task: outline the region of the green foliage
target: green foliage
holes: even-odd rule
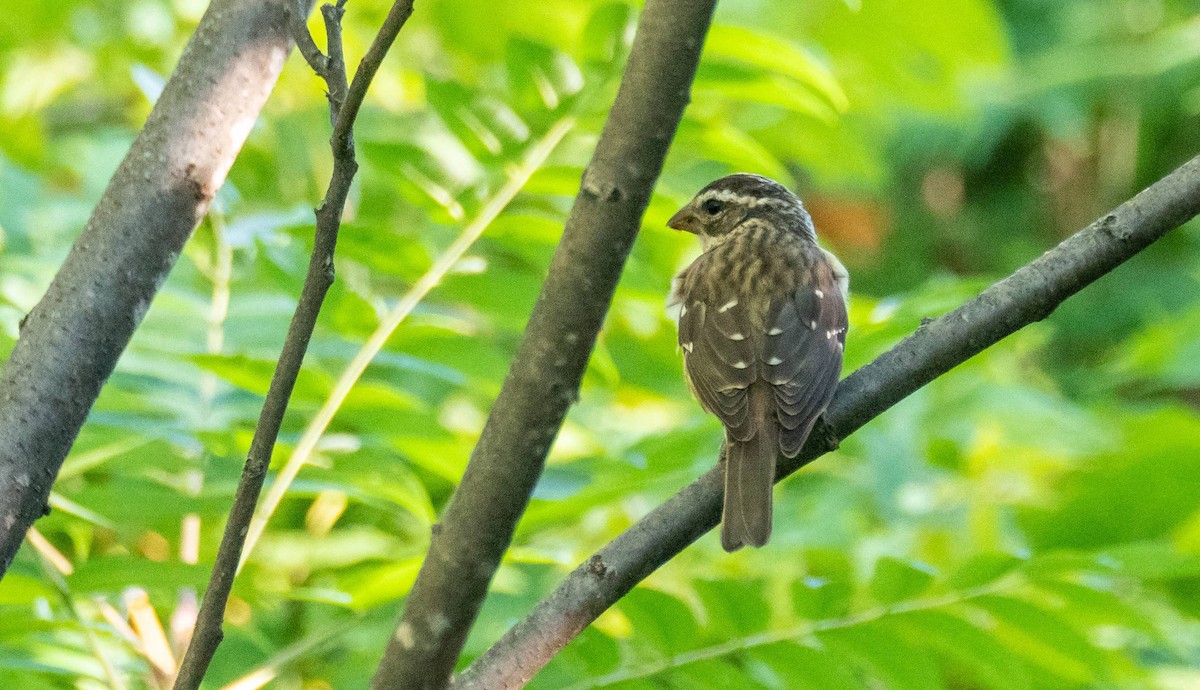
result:
[[[1194,225],[1172,235],[1056,312],[918,392],[777,490],[775,535],[769,548],[727,556],[709,536],[664,567],[571,643],[532,683],[531,688],[930,688],[963,689],[1184,688],[1200,683],[1200,465],[1197,356],[1200,351],[1200,238]],[[721,431],[688,396],[663,302],[671,277],[697,250],[663,223],[703,183],[740,168],[772,175],[802,191],[825,242],[850,265],[855,292],[846,366],[851,371],[1164,173],[1200,148],[1195,1],[879,0],[732,0],[721,4],[685,119],[572,412],[466,649],[477,656],[577,563],[713,463]],[[457,481],[502,381],[618,82],[639,4],[553,0],[509,5],[423,0],[373,87],[356,131],[361,167],[338,246],[337,275],[284,423],[274,477],[348,365],[406,292],[469,225],[500,202],[505,209],[392,335],[335,415],[242,570],[207,688],[221,688],[253,672],[280,688],[360,687],[373,670],[426,550],[429,532]],[[303,273],[312,231],[312,209],[329,178],[328,121],[320,83],[295,55],[224,188],[147,315],[66,462],[45,517],[0,586],[0,687],[156,687],[146,643],[156,630],[127,624],[143,591],[170,643],[203,586]],[[125,151],[204,7],[191,0],[29,3],[0,28],[0,353],[7,352]],[[349,2],[345,43],[355,65],[388,5],[381,0]],[[552,151],[524,177],[523,167],[541,145]]]

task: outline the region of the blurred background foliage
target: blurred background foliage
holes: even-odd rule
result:
[[[768,549],[725,555],[708,535],[604,615],[532,682],[534,688],[1200,688],[1200,227],[1191,223],[1034,325],[913,395],[777,490],[775,538]],[[666,217],[711,178],[740,169],[779,177],[805,197],[825,241],[851,268],[854,290],[847,372],[1044,250],[1200,150],[1200,3],[1195,0],[727,0],[721,3],[689,108],[589,369],[579,405],[573,409],[466,651],[477,655],[582,559],[713,463],[721,431],[688,396],[663,302],[671,275],[695,255],[693,242],[664,228]],[[427,545],[430,527],[454,487],[503,377],[619,79],[638,5],[568,0],[503,5],[423,0],[371,91],[357,134],[362,165],[338,249],[338,273],[289,412],[273,468],[278,502],[235,587],[225,633],[207,688],[361,688],[373,670]],[[65,465],[44,518],[0,586],[0,687],[163,687],[195,611],[310,248],[312,212],[330,173],[323,86],[294,55],[230,177],[118,366]],[[27,3],[0,25],[0,354],[10,351],[20,320],[44,290],[144,118],[205,6],[203,0]],[[347,15],[347,48],[353,65],[387,9],[384,0],[353,0]],[[371,363],[353,386],[356,361]]]

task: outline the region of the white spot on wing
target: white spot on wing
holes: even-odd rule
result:
[[[739,361],[731,365],[737,369],[744,369],[748,367],[748,363],[744,361]]]
[[[768,365],[774,366],[782,363],[782,359],[778,357],[771,357],[767,362]]]
[[[729,339],[735,341],[739,341],[744,340],[745,336],[741,333],[735,333],[728,335]]]
[[[782,334],[783,330],[778,327],[774,327],[769,330],[767,334],[773,336]]]
[[[812,330],[816,330],[817,326],[817,321],[813,320],[809,322],[809,328]]]
[[[720,307],[718,311],[721,313],[723,313],[734,307],[738,305],[739,301],[735,298]]]
[[[404,649],[412,649],[415,645],[415,636],[411,624],[405,621],[399,625],[394,636]]]
[[[814,293],[817,298],[819,299],[823,299],[824,295],[823,291],[819,289],[814,289]]]
[[[694,348],[694,344],[690,342],[682,343],[682,348],[688,352],[688,353],[692,353]]]

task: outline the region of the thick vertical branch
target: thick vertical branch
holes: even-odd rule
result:
[[[32,522],[45,512],[49,490],[90,409],[150,303],[224,179],[279,74],[291,46],[282,0],[213,0],[152,111],[44,297],[23,321],[20,337],[0,377],[0,577],[5,572]]]
[[[338,0],[336,5],[325,4],[321,10],[326,24],[330,54],[323,57],[309,36],[298,4],[292,8],[291,26],[306,59],[328,85],[333,131],[330,142],[334,164],[332,177],[324,199],[316,211],[316,232],[305,281],[263,406],[202,604],[194,632],[174,686],[175,690],[192,690],[198,688],[222,639],[222,621],[241,553],[288,403],[327,291],[334,281],[334,255],[343,210],[358,167],[351,132],[366,91],[399,32],[413,11],[413,0],[396,0],[349,86],[341,50],[341,22],[345,0]]]
[[[921,326],[915,333],[842,382],[824,417],[829,431],[812,437],[798,458],[780,461],[777,482],[825,453],[850,434],[922,386],[1023,327],[1048,316],[1061,302],[1140,252],[1163,235],[1200,213],[1200,156],[1187,163],[1096,222],[948,314]],[[520,687],[579,633],[634,586],[719,523],[723,482],[719,468],[708,472],[625,531],[573,571],[549,596],[456,679],[455,689],[495,690]]]
[[[440,688],[446,685],[495,571],[542,470],[545,457],[578,390],[581,377],[685,105],[716,0],[649,0],[645,6],[619,92],[578,194],[518,352],[459,487],[433,535],[430,550],[373,682],[376,688]]]

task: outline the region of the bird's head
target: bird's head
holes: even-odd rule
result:
[[[799,198],[778,182],[762,176],[746,173],[738,173],[715,180],[705,187],[666,223],[671,228],[693,233],[699,236],[705,249],[720,243],[750,218],[762,218],[782,227],[790,228],[815,242],[815,231],[810,217]]]

